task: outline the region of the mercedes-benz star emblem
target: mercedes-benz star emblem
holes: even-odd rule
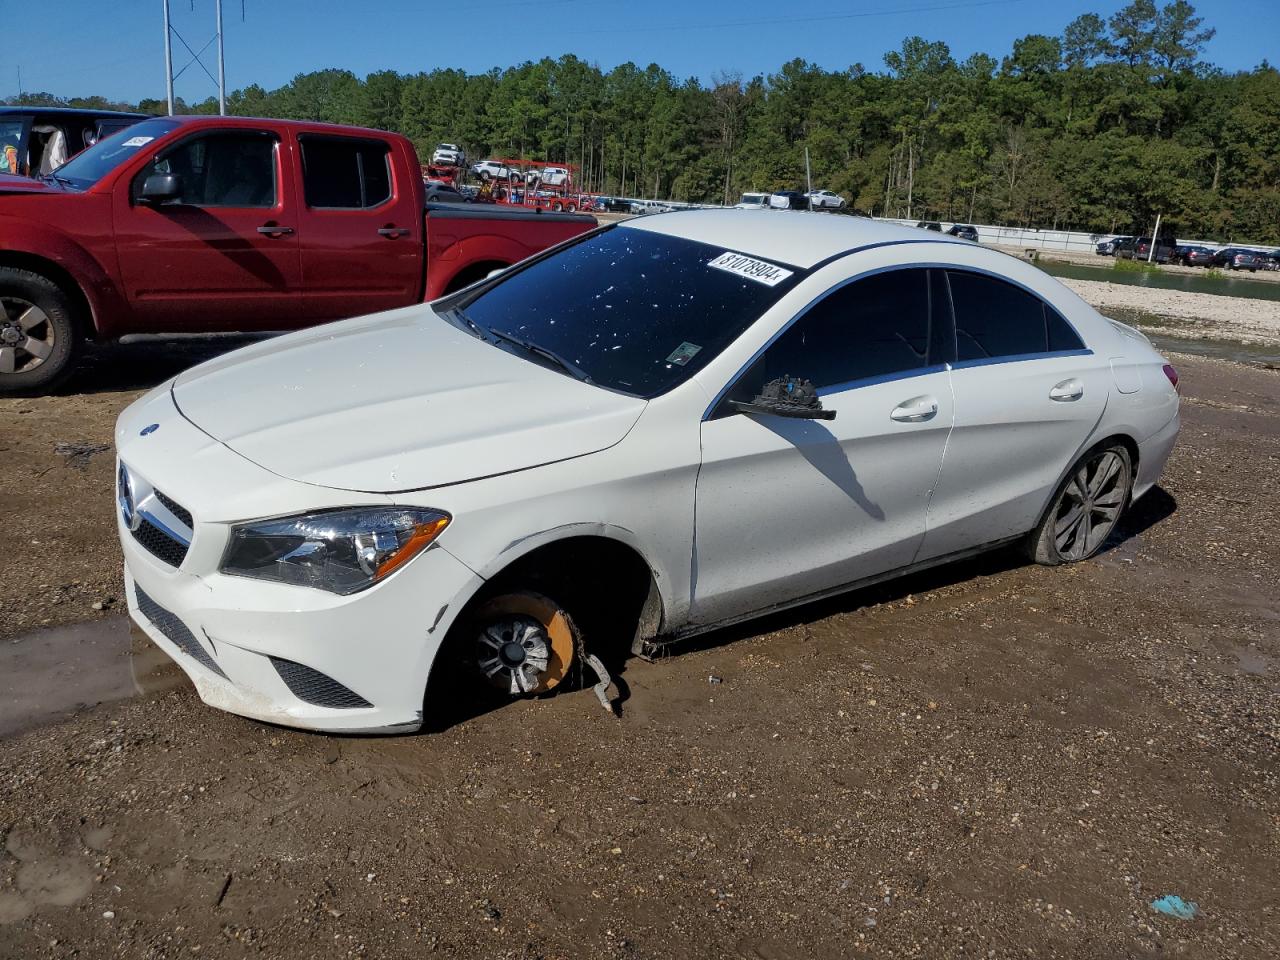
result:
[[[130,531],[137,531],[141,523],[141,518],[136,509],[132,480],[128,470],[122,462],[118,470],[118,502],[123,522]]]

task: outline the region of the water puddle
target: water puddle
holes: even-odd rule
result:
[[[98,704],[171,689],[189,683],[181,670],[125,616],[40,630],[0,644],[0,738],[62,720]]]
[[[1273,345],[1221,340],[1181,338],[1157,333],[1147,327],[1142,329],[1156,347],[1161,350],[1230,361],[1274,367],[1280,366],[1280,349]]]

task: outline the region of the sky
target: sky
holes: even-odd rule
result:
[[[447,66],[473,72],[572,53],[607,70],[629,60],[643,66],[654,61],[680,78],[693,76],[707,82],[716,72],[769,73],[796,56],[833,70],[860,63],[870,70],[883,70],[883,54],[912,34],[946,42],[957,60],[979,51],[1002,57],[1016,38],[1032,33],[1056,35],[1081,12],[1110,15],[1125,3],[1073,0],[780,0],[650,0],[642,3],[619,0],[453,0],[433,4],[395,0],[223,0],[227,91],[255,83],[272,90],[302,72],[332,67],[350,69],[360,76],[387,67],[407,74]],[[24,91],[47,91],[61,96],[96,95],[123,101],[164,97],[162,0],[0,0],[0,98]],[[1268,57],[1280,60],[1280,5],[1270,0],[1249,3],[1246,17],[1238,3],[1199,2],[1197,11],[1219,32],[1206,49],[1206,59],[1227,70],[1250,69]],[[175,71],[192,59],[182,41],[198,52],[215,34],[215,0],[171,0]],[[216,83],[194,63],[177,79],[176,94],[193,103],[216,93]],[[210,45],[201,62],[216,77],[216,60]]]

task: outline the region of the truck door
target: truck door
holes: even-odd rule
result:
[[[284,176],[283,146],[274,132],[218,129],[199,132],[161,149],[135,176],[118,184],[112,205],[121,278],[139,326],[159,331],[283,329],[298,325],[300,318],[300,270],[296,224],[297,206],[290,176]],[[163,172],[179,177],[180,196],[168,203],[143,202],[142,189],[148,177]]]
[[[420,299],[423,280],[423,212],[420,189],[403,178],[419,176],[416,164],[411,164],[386,140],[342,135],[303,133],[298,135],[302,210],[299,228],[304,312],[313,320],[337,319],[406,306]]]

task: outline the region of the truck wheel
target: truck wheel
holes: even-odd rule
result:
[[[81,335],[76,308],[63,289],[45,276],[25,269],[0,267],[0,395],[28,392],[43,392],[50,389],[72,372],[81,346]]]

